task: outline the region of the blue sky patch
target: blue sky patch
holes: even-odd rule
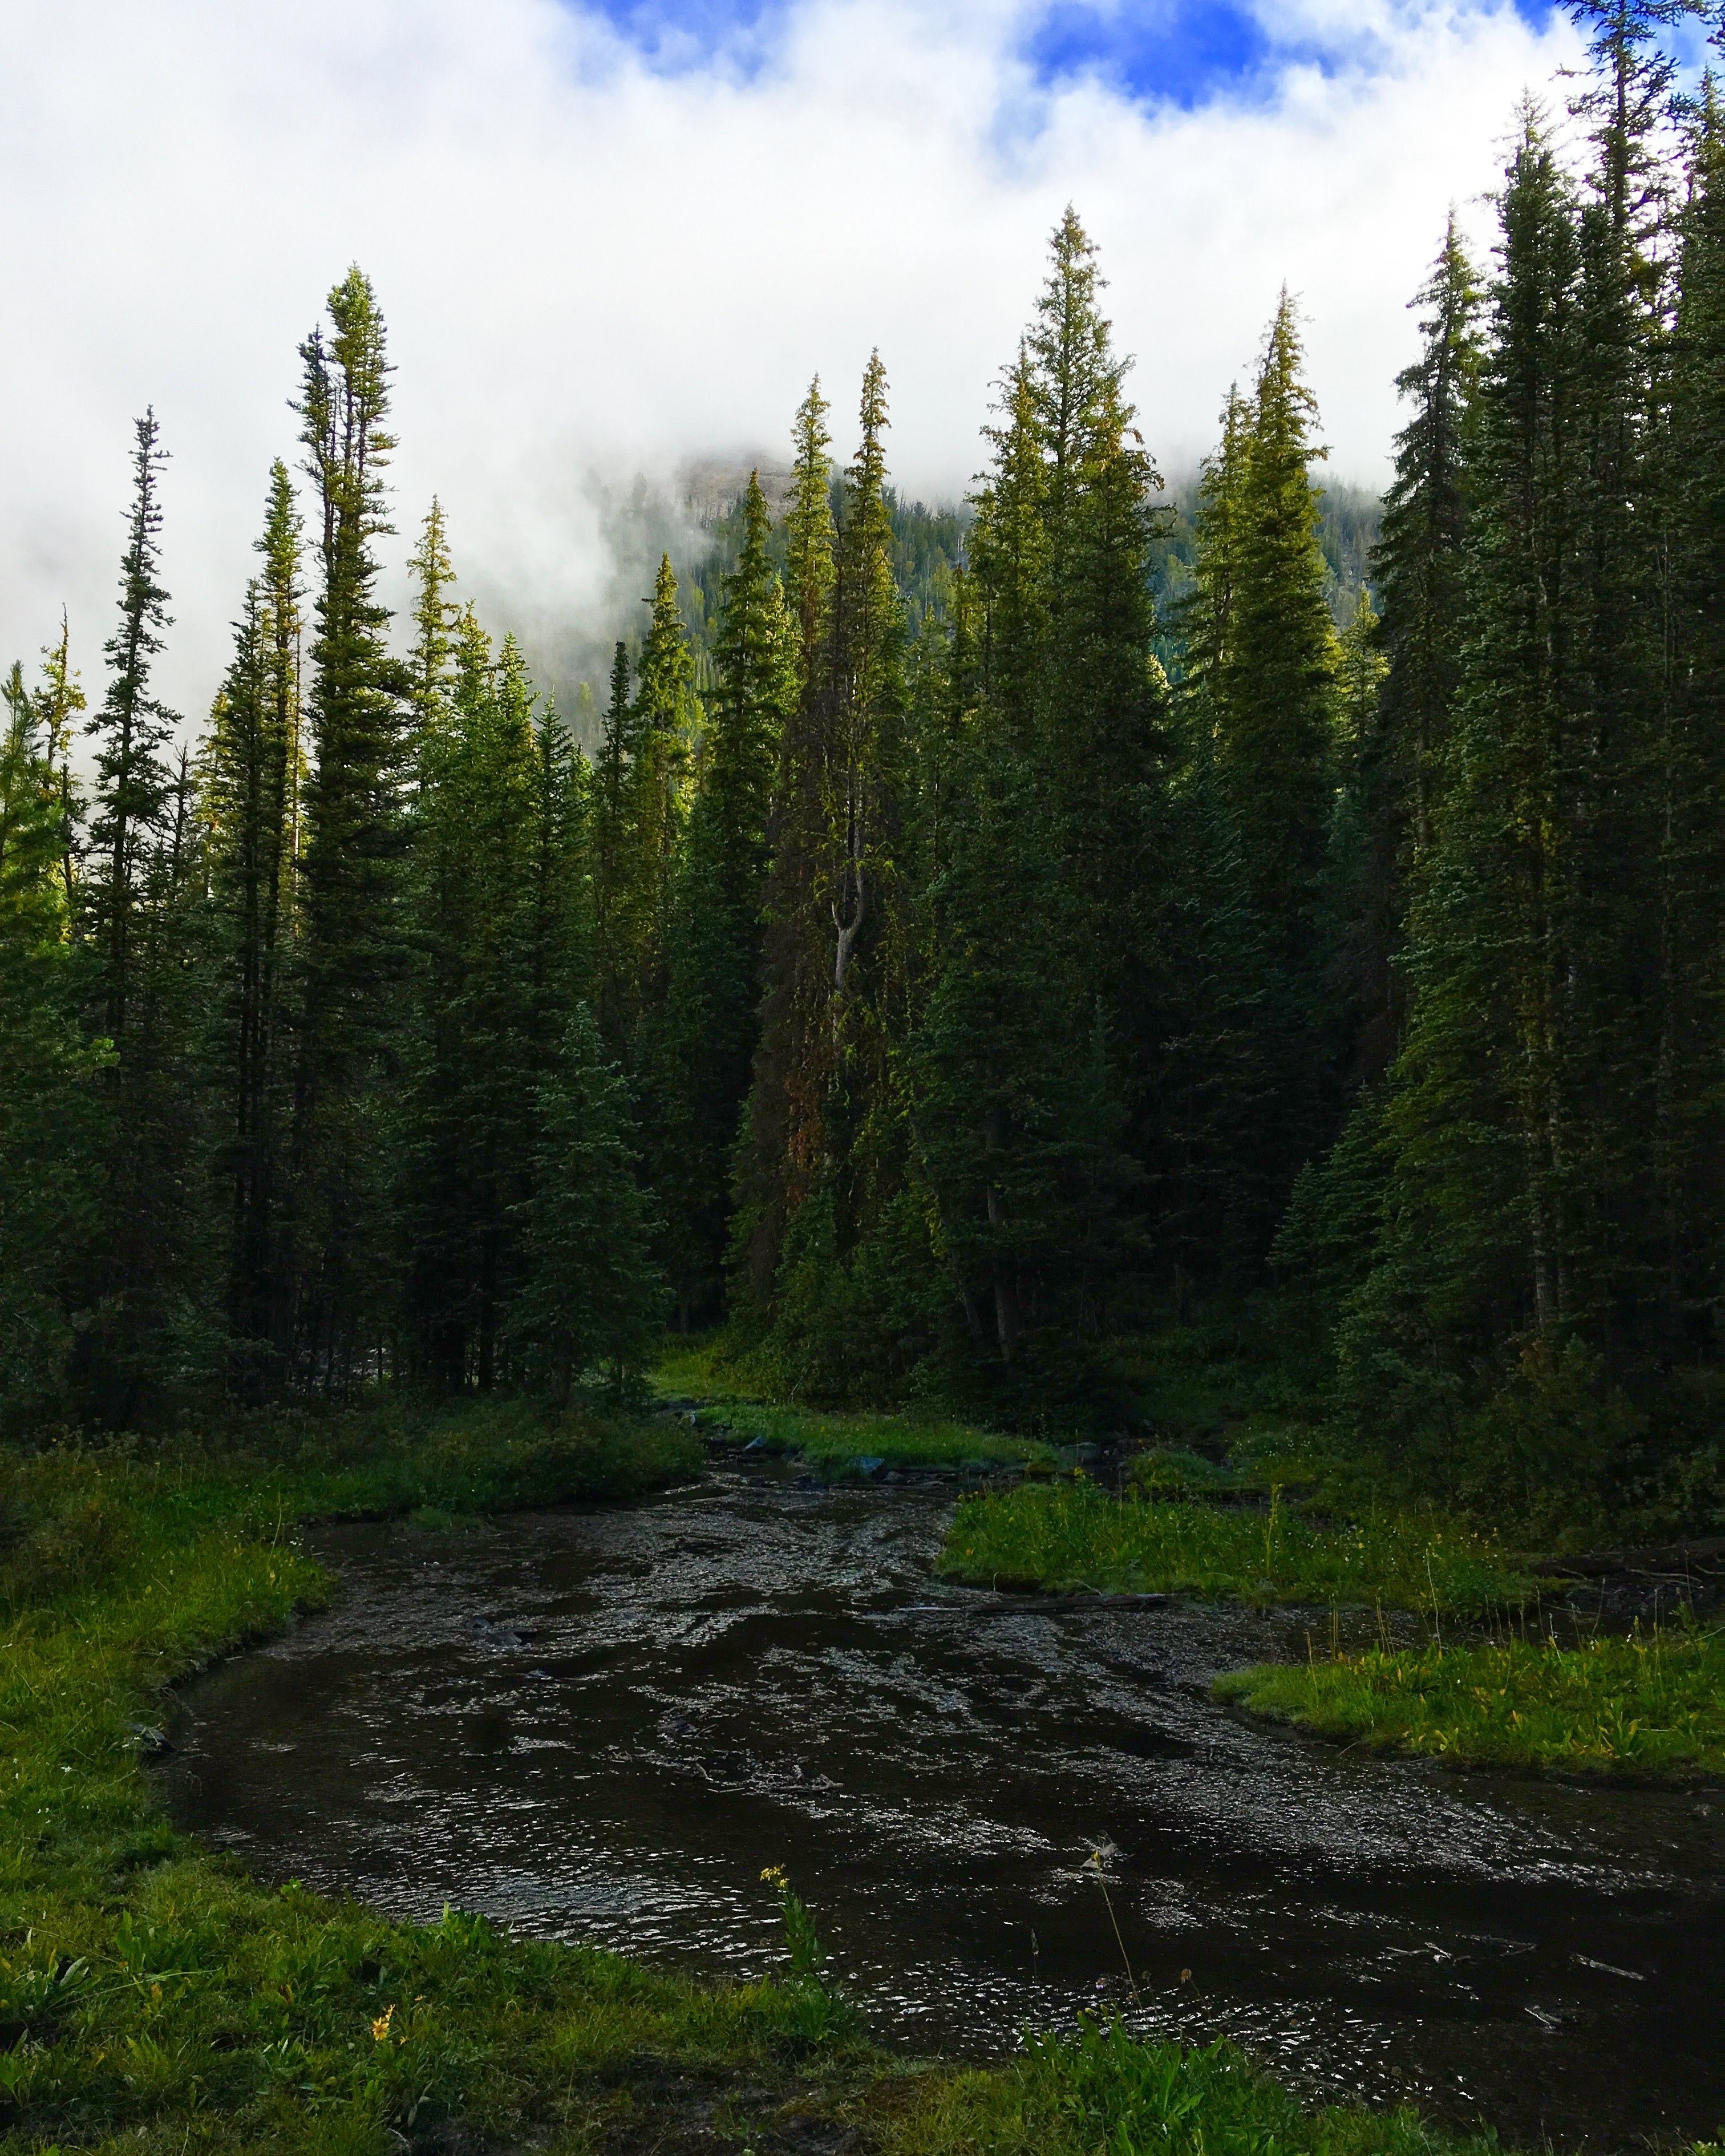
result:
[[[753,74],[789,9],[791,0],[576,0],[578,12],[598,17],[639,50],[656,68],[666,73],[689,73],[722,64],[730,72]]]
[[[1292,61],[1328,67],[1370,63],[1370,47],[1358,38],[1327,45],[1278,36],[1275,0],[1048,0],[1025,11],[1019,49],[1040,85],[1050,89],[1076,79],[1096,77],[1136,100],[1192,110],[1219,98],[1238,98],[1271,90],[1281,67]],[[797,0],[565,0],[572,10],[603,19],[661,73],[686,73],[713,69],[752,76],[772,50]],[[1520,15],[1538,28],[1557,12],[1559,0],[1508,0]]]
[[[1238,89],[1261,72],[1272,55],[1272,42],[1255,14],[1226,0],[1153,0],[1153,3],[1091,4],[1091,0],[1055,0],[1029,36],[1024,52],[1039,80],[1050,85],[1078,76],[1095,75],[1146,101],[1173,104],[1189,109]]]

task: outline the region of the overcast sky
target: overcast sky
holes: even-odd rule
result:
[[[111,613],[132,416],[153,402],[169,451],[163,555],[177,620],[160,682],[181,710],[201,719],[220,673],[273,455],[293,455],[295,346],[350,260],[371,275],[388,323],[397,376],[398,557],[434,490],[444,500],[463,584],[542,650],[604,610],[611,580],[594,491],[702,454],[783,454],[789,415],[818,368],[848,454],[860,370],[877,342],[892,382],[894,477],[911,495],[952,498],[974,473],[990,387],[1034,300],[1049,228],[1070,198],[1098,242],[1147,444],[1177,470],[1204,452],[1230,380],[1245,377],[1283,280],[1300,295],[1332,470],[1378,485],[1414,331],[1407,310],[1453,201],[1483,244],[1513,105],[1525,85],[1548,92],[1578,46],[1565,18],[1531,0],[828,0],[584,6],[568,0],[15,0],[0,13],[0,250],[8,316],[0,342],[0,660],[33,656],[69,608],[75,656],[95,688]]]

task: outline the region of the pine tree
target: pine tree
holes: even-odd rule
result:
[[[105,647],[110,678],[102,706],[85,727],[97,744],[88,873],[80,890],[94,971],[89,1029],[110,1045],[103,1103],[103,1228],[76,1297],[84,1304],[74,1369],[83,1414],[101,1426],[126,1427],[160,1410],[172,1388],[209,1370],[216,1349],[199,1295],[207,1250],[193,1168],[202,1139],[203,1111],[200,952],[203,884],[190,767],[183,752],[172,770],[166,753],[176,717],[152,695],[151,672],[169,619],[161,574],[159,476],[164,458],[153,410],[136,424],[132,496],[120,582],[119,624]]]
[[[604,1057],[603,1045],[585,1004],[575,1005],[554,1069],[540,1090],[531,1196],[525,1209],[525,1283],[510,1317],[513,1352],[527,1382],[567,1402],[576,1380],[591,1369],[603,1371],[614,1394],[626,1394],[657,1342],[665,1304],[664,1286],[650,1255],[654,1222],[635,1175],[629,1135],[631,1117],[627,1081]]]
[[[614,1060],[623,1057],[633,1039],[638,1014],[637,992],[644,936],[639,873],[641,856],[632,827],[632,775],[635,754],[634,713],[630,695],[631,670],[626,644],[620,639],[614,647],[608,701],[593,778],[592,844],[596,1017],[608,1054]]]
[[[1332,948],[1329,855],[1338,765],[1334,697],[1338,648],[1328,608],[1309,463],[1323,453],[1312,441],[1316,406],[1303,381],[1295,306],[1286,291],[1271,326],[1250,407],[1230,398],[1222,450],[1207,470],[1201,503],[1191,685],[1204,792],[1213,797],[1214,814],[1192,828],[1239,867],[1242,911],[1228,934],[1240,982],[1220,1005],[1209,994],[1202,1017],[1189,1012],[1174,1029],[1228,1029],[1249,1011],[1250,1055],[1230,1091],[1239,1122],[1207,1114],[1209,1146],[1227,1159],[1229,1245],[1249,1267],[1265,1253],[1296,1171],[1326,1137],[1337,1045],[1323,1010]]]
[[[151,694],[151,664],[162,648],[167,594],[160,582],[160,472],[165,459],[153,408],[135,424],[132,502],[127,516],[128,543],[121,562],[120,624],[105,647],[111,675],[102,706],[85,730],[96,741],[95,819],[90,834],[95,870],[86,896],[92,937],[101,954],[101,1024],[123,1060],[135,1014],[137,917],[149,855],[167,815],[172,785],[163,756],[176,717]]]
[[[856,1272],[876,1268],[881,1255],[863,1256],[871,1235],[902,1210],[906,1136],[888,1044],[902,1032],[907,955],[899,855],[906,770],[905,619],[894,577],[892,531],[886,478],[886,382],[877,353],[865,369],[860,406],[861,444],[846,473],[826,639],[785,736],[769,892],[762,1034],[740,1163],[737,1237],[744,1267],[739,1284],[744,1305],[778,1313],[780,1351],[823,1388],[852,1353],[848,1337],[869,1322]],[[811,498],[821,430],[804,424],[800,445],[801,489]]]
[[[638,1026],[659,1020],[668,988],[671,905],[675,868],[683,836],[702,714],[694,689],[694,665],[679,605],[677,583],[668,556],[663,556],[656,576],[649,627],[637,663],[629,786],[628,840],[638,855],[634,880],[638,894],[639,945],[634,954]],[[639,1065],[647,1050],[637,1040],[633,1055]]]
[[[786,511],[786,590],[797,639],[798,690],[805,696],[814,678],[825,635],[834,575],[835,534],[831,501],[830,436],[825,424],[828,408],[816,375],[797,414],[793,431],[794,457],[791,490]]]
[[[297,1353],[307,1378],[336,1393],[383,1362],[394,1306],[394,1238],[388,1158],[402,1040],[408,828],[403,806],[408,752],[401,670],[387,649],[388,611],[377,598],[375,542],[387,532],[383,474],[393,439],[386,430],[389,372],[382,321],[369,283],[356,267],[328,297],[331,336],[316,328],[303,346],[302,438],[318,500],[317,554],[320,568],[308,703],[315,753],[306,787],[302,874],[304,1002],[295,1111],[293,1224]]]
[[[1398,388],[1414,411],[1396,439],[1396,464],[1372,569],[1383,601],[1379,640],[1387,670],[1371,730],[1354,738],[1354,784],[1362,854],[1353,995],[1359,1013],[1362,1068],[1368,1076],[1381,1075],[1396,1047],[1404,1019],[1400,973],[1392,963],[1404,940],[1409,883],[1430,851],[1436,801],[1459,684],[1468,610],[1465,580],[1468,528],[1467,445],[1481,359],[1476,280],[1452,215],[1432,274],[1413,304],[1422,308],[1420,357],[1398,377]]]
[[[0,1431],[19,1434],[64,1414],[81,1258],[101,1224],[100,1080],[107,1050],[86,1044],[79,1021],[81,956],[72,941],[72,911],[65,870],[70,780],[64,754],[70,717],[83,701],[69,667],[64,627],[59,645],[46,652],[42,688],[28,690],[18,665],[3,685],[7,716],[0,738]]]
[[[231,1189],[226,1317],[239,1363],[239,1385],[247,1397],[264,1397],[280,1383],[289,1345],[287,1283],[282,1276],[279,1209],[291,1105],[292,993],[296,945],[297,807],[300,753],[298,659],[300,624],[300,521],[285,465],[274,465],[264,532],[257,544],[264,573],[249,585],[228,675],[213,714],[202,811],[208,832],[216,952],[215,1056],[229,1123],[222,1168]]]
[[[1450,1445],[1476,1371],[1502,1366],[1510,1340],[1525,1333],[1552,1348],[1577,1316],[1579,1168],[1588,1142],[1576,1121],[1575,998],[1584,961],[1576,886],[1581,693],[1578,669],[1579,457],[1580,221],[1575,198],[1530,107],[1502,200],[1502,268],[1491,296],[1490,341],[1480,385],[1469,588],[1472,622],[1429,860],[1417,885],[1409,926],[1412,1007],[1384,1116],[1390,1160],[1378,1260],[1344,1319],[1340,1337],[1344,1385],[1363,1417],[1408,1445]]]
[[[1715,1081],[1719,1011],[1725,1007],[1725,829],[1717,809],[1725,795],[1725,118],[1709,75],[1692,125],[1686,199],[1679,220],[1681,257],[1660,480],[1666,501],[1670,553],[1669,675],[1651,757],[1657,825],[1658,904],[1654,1176],[1659,1349],[1674,1360],[1718,1355],[1719,1249],[1725,1223],[1725,1116]]]
[[[1144,558],[1148,461],[1126,444],[1130,421],[1106,324],[1096,310],[1094,253],[1070,211],[1054,236],[1052,267],[1033,328],[1003,384],[992,473],[978,496],[972,548],[982,613],[974,662],[969,624],[957,616],[951,654],[951,716],[937,717],[948,742],[953,794],[939,867],[927,885],[928,967],[911,1048],[918,1163],[932,1199],[939,1245],[975,1347],[1014,1367],[1031,1342],[1044,1363],[1100,1321],[1114,1250],[1114,1208],[1126,1178],[1119,1149],[1118,1073],[1111,1069],[1109,1010],[1118,1012],[1128,976],[1126,945],[1154,929],[1144,847],[1159,752]],[[1050,1040],[1090,1044],[1091,1053],[1050,1058]]]
[[[1285,291],[1269,332],[1256,387],[1239,493],[1239,552],[1227,651],[1217,685],[1217,762],[1240,836],[1254,904],[1270,935],[1278,963],[1296,994],[1307,981],[1319,933],[1317,892],[1324,864],[1335,773],[1332,694],[1337,654],[1317,532],[1318,504],[1307,466],[1325,453],[1312,441],[1317,408],[1301,376],[1301,355],[1293,301]]]
[[[425,744],[447,723],[451,691],[454,625],[461,611],[446,595],[457,580],[449,550],[444,518],[440,502],[434,496],[422,526],[419,546],[407,564],[417,587],[413,616],[414,639],[408,660],[408,700],[412,708],[415,755],[424,755]]]
[[[1167,756],[1165,684],[1152,649],[1158,629],[1148,578],[1151,498],[1162,483],[1143,448],[1123,386],[1130,362],[1113,352],[1111,326],[1100,311],[1101,279],[1093,245],[1070,207],[1051,239],[1050,272],[1025,340],[1026,382],[1043,467],[1045,629],[1038,690],[1042,779],[1060,808],[1066,900],[1076,959],[1119,1031],[1127,1003],[1142,1014],[1148,956],[1153,952],[1159,869],[1156,844]]]
[[[691,812],[674,892],[665,1040],[663,1168],[657,1183],[660,1208],[669,1221],[671,1275],[682,1322],[716,1303],[728,1236],[730,1170],[757,1038],[768,823],[781,732],[795,702],[797,634],[768,553],[770,514],[754,474],[743,501],[743,547],[722,586],[703,783]]]
[[[494,660],[488,639],[469,609],[456,628],[454,681],[448,721],[427,740],[414,865],[417,922],[424,955],[403,1198],[408,1302],[417,1366],[444,1389],[490,1390],[500,1378],[506,1314],[521,1282],[520,1213],[530,1194],[536,1091],[547,1068],[540,1029],[544,981],[539,877],[545,844],[540,797],[542,750],[531,721],[535,699],[517,644],[507,637]]]
[[[832,1037],[826,1005],[830,969],[814,882],[829,835],[825,780],[829,713],[824,662],[835,570],[829,434],[817,377],[796,417],[794,465],[787,517],[787,598],[798,640],[797,696],[783,731],[769,829],[770,864],[765,895],[759,1036],[737,1154],[732,1225],[732,1308],[755,1322],[769,1310],[788,1220],[805,1194],[824,1151],[823,1117]]]

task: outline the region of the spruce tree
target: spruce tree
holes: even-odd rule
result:
[[[608,701],[593,777],[592,854],[596,1018],[608,1054],[615,1060],[626,1054],[633,1039],[638,1012],[637,992],[644,944],[643,901],[639,875],[641,856],[634,830],[632,778],[635,757],[634,712],[630,694],[631,670],[626,644],[620,639],[614,647]]]
[[[823,1117],[832,1035],[826,1008],[829,966],[815,884],[828,838],[826,772],[830,712],[824,660],[835,569],[829,439],[817,377],[798,413],[794,430],[795,457],[787,517],[787,598],[798,642],[797,699],[782,732],[769,831],[770,863],[765,892],[759,1037],[737,1155],[732,1221],[732,1310],[756,1324],[769,1310],[788,1219],[803,1197],[824,1148]]]
[[[264,570],[248,588],[232,664],[212,716],[203,811],[208,829],[214,931],[214,1055],[228,1127],[220,1161],[230,1192],[226,1311],[242,1394],[261,1398],[280,1383],[289,1348],[287,1282],[282,1276],[280,1210],[291,1107],[300,763],[300,525],[285,465],[274,465],[263,534],[257,543]]]
[[[1190,808],[1211,802],[1187,828],[1238,870],[1238,910],[1224,909],[1235,982],[1220,999],[1207,990],[1202,1011],[1186,1010],[1173,1027],[1176,1038],[1244,1029],[1249,1045],[1220,1101],[1184,1117],[1190,1129],[1207,1126],[1212,1163],[1224,1162],[1226,1245],[1247,1276],[1266,1252],[1296,1171],[1328,1134],[1337,1041],[1324,1007],[1332,944],[1329,855],[1338,766],[1335,702],[1337,651],[1317,532],[1317,500],[1307,466],[1323,452],[1312,442],[1316,405],[1302,378],[1296,310],[1285,291],[1270,328],[1251,403],[1230,397],[1221,452],[1207,470],[1200,506],[1198,583],[1193,616],[1188,752],[1199,764]]]
[[[302,347],[301,437],[317,499],[316,552],[319,566],[308,708],[314,751],[305,804],[303,1005],[293,1139],[293,1248],[296,1292],[295,1350],[306,1379],[335,1393],[386,1363],[395,1306],[390,1152],[402,1043],[408,829],[403,804],[408,752],[402,670],[388,650],[388,609],[378,599],[376,542],[388,532],[383,475],[394,440],[386,430],[389,373],[382,320],[368,281],[356,267],[329,295],[330,336],[316,327]]]
[[[69,1374],[87,1250],[102,1227],[100,1091],[105,1046],[87,1043],[78,1019],[83,955],[75,946],[65,866],[71,780],[64,758],[68,721],[83,701],[69,667],[64,627],[61,644],[48,651],[41,689],[28,690],[17,665],[4,685],[5,718],[0,734],[0,1433],[20,1435],[69,1413]]]
[[[679,604],[677,583],[668,556],[663,556],[656,576],[648,630],[637,660],[629,783],[628,841],[638,855],[633,878],[638,895],[639,942],[634,956],[638,1026],[658,1023],[668,988],[671,905],[675,868],[685,823],[701,715],[694,685],[694,665]],[[634,1045],[634,1060],[639,1065],[647,1051],[639,1040]]]
[[[200,952],[203,877],[191,774],[183,753],[172,768],[167,753],[176,717],[154,696],[151,675],[169,620],[160,565],[160,473],[164,459],[153,411],[136,424],[132,495],[120,581],[119,624],[105,647],[110,677],[102,705],[85,727],[96,743],[88,871],[80,888],[94,971],[89,1022],[92,1035],[108,1043],[103,1146],[104,1225],[80,1292],[85,1311],[74,1359],[82,1412],[99,1425],[127,1426],[160,1411],[175,1386],[208,1372],[216,1351],[198,1289],[208,1247],[197,1207],[196,1159],[203,1121]]]
[[[100,1027],[123,1058],[135,1012],[138,915],[151,850],[161,835],[172,791],[164,753],[177,720],[151,691],[151,665],[162,649],[168,593],[160,582],[160,475],[165,457],[153,408],[135,424],[132,500],[127,516],[128,539],[121,565],[119,626],[105,646],[110,679],[101,707],[85,728],[95,742],[95,816],[90,835],[93,872],[85,895],[92,938],[101,955]]]
[[[547,1071],[537,996],[542,989],[538,878],[542,855],[541,752],[533,726],[534,695],[517,645],[507,637],[496,656],[470,609],[457,625],[451,707],[445,724],[427,741],[414,864],[415,907],[422,957],[403,1209],[408,1304],[417,1367],[444,1389],[490,1390],[500,1377],[506,1315],[521,1281],[521,1209],[530,1194],[536,1090]]]
[[[743,504],[743,543],[735,568],[725,578],[715,644],[716,686],[711,696],[703,782],[691,808],[674,891],[665,1021],[662,1168],[658,1202],[669,1223],[672,1279],[681,1321],[716,1305],[728,1237],[731,1166],[757,1038],[768,823],[781,732],[795,702],[797,633],[768,554],[770,515],[757,476],[752,475]]]
[[[457,581],[449,549],[444,517],[440,502],[434,496],[422,526],[419,543],[408,566],[415,584],[415,600],[412,616],[414,634],[408,661],[408,689],[416,756],[423,753],[426,742],[441,731],[448,718],[451,690],[454,627],[461,609],[446,595]]]
[[[1354,787],[1363,852],[1355,932],[1358,963],[1353,988],[1362,1030],[1361,1057],[1368,1075],[1381,1075],[1397,1045],[1404,1018],[1401,973],[1393,963],[1403,941],[1410,881],[1430,852],[1468,619],[1466,590],[1468,432],[1480,366],[1477,281],[1451,215],[1432,274],[1413,303],[1422,309],[1420,357],[1398,377],[1398,388],[1414,408],[1396,439],[1396,465],[1372,566],[1383,607],[1378,640],[1387,668],[1371,729],[1353,740]]]
[[[1721,1234],[1725,1229],[1725,1111],[1715,1081],[1720,1009],[1725,1009],[1725,828],[1717,807],[1725,796],[1725,117],[1709,75],[1692,123],[1686,201],[1678,223],[1681,251],[1661,473],[1670,545],[1669,676],[1651,759],[1656,807],[1659,905],[1653,1177],[1658,1350],[1668,1359],[1717,1358]]]
[[[585,1004],[575,1005],[552,1070],[540,1089],[531,1194],[524,1214],[524,1283],[510,1318],[512,1352],[527,1383],[567,1402],[576,1381],[590,1370],[603,1372],[614,1394],[627,1396],[657,1342],[665,1309],[665,1285],[650,1255],[654,1222],[637,1179],[629,1135],[631,1118],[627,1082],[605,1057],[600,1037]]]
[[[1534,110],[1527,109],[1502,201],[1501,269],[1491,295],[1488,348],[1479,389],[1469,589],[1472,620],[1430,856],[1416,886],[1409,923],[1411,1009],[1384,1116],[1390,1160],[1378,1259],[1340,1330],[1343,1383],[1364,1420],[1409,1446],[1450,1446],[1479,1371],[1502,1370],[1512,1339],[1526,1336],[1551,1353],[1576,1318],[1585,1132],[1577,1124],[1575,1014],[1587,966],[1577,880],[1583,690],[1579,675],[1580,429],[1576,423],[1580,364],[1582,249],[1579,205]]]

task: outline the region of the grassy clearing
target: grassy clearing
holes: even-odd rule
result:
[[[1532,1587],[1484,1537],[1454,1522],[1400,1515],[1374,1517],[1347,1527],[1312,1522],[1276,1493],[1265,1508],[1112,1496],[1082,1481],[976,1496],[960,1504],[939,1562],[944,1575],[971,1584],[1009,1583],[1065,1590],[1181,1593],[1265,1604],[1280,1602],[1341,1602],[1480,1614],[1522,1602]]]
[[[867,1412],[830,1413],[745,1402],[722,1402],[698,1411],[697,1424],[744,1442],[758,1438],[772,1451],[796,1455],[825,1472],[839,1472],[871,1459],[889,1468],[927,1466],[988,1467],[1034,1463],[1052,1465],[1056,1456],[1050,1446],[940,1417]]]
[[[1294,1666],[1261,1666],[1226,1675],[1216,1681],[1218,1696],[1327,1735],[1458,1760],[1566,1771],[1680,1778],[1725,1775],[1725,1631],[1676,1625],[1569,1648],[1523,1640],[1404,1653],[1372,1651]]]

